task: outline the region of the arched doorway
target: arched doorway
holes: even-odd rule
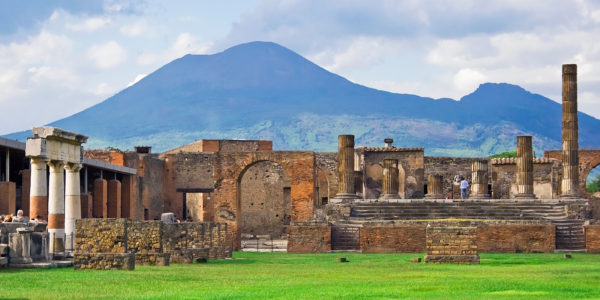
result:
[[[600,194],[595,194],[600,192],[600,165],[597,165],[588,173],[585,184],[586,188],[586,192],[598,198],[600,198]]]
[[[239,185],[238,193],[239,197],[239,207],[238,214],[241,216],[239,226],[242,237],[249,236],[269,235],[272,239],[277,239],[285,236],[285,226],[290,224],[291,216],[291,203],[290,182],[289,178],[281,165],[271,161],[259,161],[248,166],[241,174],[238,181]]]

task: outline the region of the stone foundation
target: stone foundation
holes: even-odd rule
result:
[[[163,266],[169,266],[170,264],[170,254],[168,253],[135,253],[135,265],[140,265]]]
[[[360,228],[360,248],[363,253],[414,253],[421,252],[426,248],[425,243],[425,225],[399,225],[395,226],[365,226]]]
[[[108,270],[112,269],[125,270],[134,270],[135,266],[135,253],[75,253],[73,260],[73,265],[75,270],[91,269],[100,270]]]
[[[485,225],[477,226],[477,245],[479,253],[534,253],[538,252],[543,253],[550,253],[554,252],[556,245],[555,238],[556,232],[555,225],[549,224],[529,224],[525,225],[521,224],[505,224],[497,225],[491,224]]]
[[[477,254],[477,227],[437,226],[436,227],[428,225],[426,231],[426,240],[427,256],[425,256],[425,262],[430,263],[447,263],[470,264],[479,264],[479,257]]]

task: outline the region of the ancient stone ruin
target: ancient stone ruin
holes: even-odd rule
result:
[[[576,65],[563,65],[563,149],[544,151],[544,157],[534,157],[532,136],[515,137],[516,158],[470,158],[425,156],[425,149],[417,147],[403,148],[393,146],[393,139],[385,139],[383,147],[355,146],[355,136],[348,134],[338,135],[338,152],[274,151],[272,142],[265,140],[202,140],[161,153],[152,153],[151,147],[141,146],[134,151],[102,150],[84,150],[85,136],[50,127],[34,128],[26,144],[0,139],[0,151],[7,154],[0,189],[0,214],[14,214],[18,208],[38,223],[47,225],[48,230],[28,230],[34,223],[25,223],[19,231],[0,228],[6,238],[0,241],[0,266],[10,261],[10,253],[16,253],[13,261],[28,263],[27,251],[32,259],[46,255],[47,260],[75,256],[76,268],[104,268],[113,264],[126,269],[137,263],[163,265],[208,257],[230,257],[231,250],[309,253],[335,251],[388,252],[428,252],[430,262],[474,262],[478,252],[510,252],[597,251],[600,203],[585,192],[583,185],[591,169],[600,164],[600,150],[578,150]],[[470,182],[469,198],[461,199],[459,182],[463,178]],[[179,223],[168,224],[159,221],[163,213],[170,213]],[[21,168],[8,160],[27,161]],[[170,233],[185,232],[176,241]],[[96,228],[107,228],[103,234]],[[439,247],[452,250],[443,253]]]

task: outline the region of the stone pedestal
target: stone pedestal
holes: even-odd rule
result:
[[[532,136],[518,136],[517,139],[516,162],[517,171],[516,175],[517,193],[513,196],[517,199],[535,199],[535,196],[533,192],[533,161]]]
[[[32,263],[33,261],[30,255],[31,234],[33,231],[29,228],[18,228],[16,233],[9,234],[9,260],[10,266],[15,266]]]
[[[354,163],[354,135],[340,135],[338,138],[338,192],[335,197],[337,199],[354,199],[358,198],[355,192]]]
[[[578,127],[577,104],[577,65],[573,64],[563,64],[562,77],[563,81],[562,88],[562,152],[563,177],[561,183],[561,198],[569,198],[571,199],[579,197],[579,170],[578,147]]]
[[[382,194],[381,199],[400,199],[399,190],[399,180],[398,159],[384,159],[383,164],[383,171]]]
[[[427,179],[428,180],[427,187],[427,193],[424,198],[433,199],[442,199],[444,198],[443,191],[443,178],[441,175],[435,174],[430,174]]]
[[[474,161],[471,166],[472,174],[471,194],[469,198],[472,199],[486,199],[490,198],[488,191],[488,161]]]

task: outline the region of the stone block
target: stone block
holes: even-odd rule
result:
[[[92,269],[99,270],[134,270],[135,266],[135,253],[76,253],[73,258],[73,264],[74,270]]]
[[[135,264],[138,265],[164,266],[169,266],[170,264],[170,254],[168,253],[136,253],[135,256]]]
[[[31,237],[30,254],[33,262],[43,262],[50,261],[51,257],[49,250],[49,232],[32,232]]]

